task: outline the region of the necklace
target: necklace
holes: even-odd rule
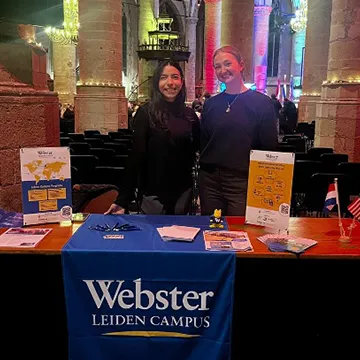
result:
[[[228,105],[226,110],[226,113],[230,113],[231,109],[231,107],[236,100],[240,94],[241,93],[237,94],[233,101],[231,103],[229,102],[228,101]]]

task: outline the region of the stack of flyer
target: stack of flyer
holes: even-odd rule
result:
[[[31,248],[36,246],[46,235],[52,231],[52,229],[38,228],[27,228],[29,229],[21,228],[10,228],[0,236],[0,247],[10,247],[27,248]]]
[[[249,238],[247,232],[239,231],[233,231],[221,230],[217,231],[211,230],[207,230],[203,232],[206,250],[213,251],[235,251],[242,252],[253,251],[253,248]]]
[[[287,251],[292,252],[297,254],[303,252],[307,249],[317,244],[317,241],[311,239],[303,238],[292,235],[266,234],[257,238],[263,243],[272,251],[276,252]]]
[[[163,241],[178,241],[191,242],[193,241],[200,230],[200,228],[173,225],[168,227],[157,228],[158,233],[159,233]]]

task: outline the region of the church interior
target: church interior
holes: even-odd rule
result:
[[[214,50],[223,45],[232,45],[240,49],[245,65],[244,74],[246,85],[253,90],[270,96],[274,94],[283,106],[287,100],[296,107],[296,122],[289,128],[280,122],[278,151],[296,153],[293,192],[293,215],[322,211],[313,194],[319,190],[323,196],[329,177],[313,178],[314,173],[336,174],[348,178],[346,197],[359,195],[360,134],[360,2],[340,0],[88,0],[41,0],[33,3],[16,0],[2,0],[0,8],[0,123],[2,135],[0,141],[0,207],[8,211],[21,212],[21,190],[19,170],[19,149],[23,147],[70,146],[72,159],[73,183],[85,183],[119,185],[131,146],[131,117],[135,109],[149,99],[149,86],[152,75],[159,61],[170,58],[179,62],[184,72],[189,107],[196,100],[202,102],[206,93],[214,96],[224,90],[224,84],[217,80],[212,61]],[[82,155],[97,155],[97,162],[84,166]]]
[[[360,213],[360,0],[0,0],[0,267],[2,340],[0,347],[0,359],[181,360],[335,358],[352,360],[359,351],[359,328]]]

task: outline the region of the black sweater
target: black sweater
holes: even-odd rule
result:
[[[186,190],[192,187],[192,170],[196,153],[199,149],[200,143],[200,128],[199,121],[194,111],[189,108],[185,108],[185,116],[179,114],[175,104],[167,103],[168,120],[167,125],[168,129],[163,129],[159,127],[151,127],[149,120],[149,105],[146,104],[138,109],[133,122],[133,142],[123,186],[115,203],[124,208],[128,207],[129,202],[133,199],[135,188],[138,188],[141,194],[149,196],[157,195],[167,212],[172,212],[178,197]]]
[[[276,150],[277,144],[277,119],[272,102],[267,96],[255,91],[249,90],[237,96],[225,93],[221,93],[209,99],[206,103],[202,112],[201,125],[201,147],[200,164],[204,169],[214,167],[224,168],[229,170],[238,172],[247,176],[249,164],[250,149],[265,150]],[[236,98],[231,107],[231,111],[227,113],[226,110],[228,106]]]

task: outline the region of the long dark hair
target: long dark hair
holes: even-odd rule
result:
[[[160,63],[156,69],[153,76],[151,80],[151,95],[149,105],[150,126],[155,127],[159,127],[167,129],[167,124],[169,113],[169,104],[165,99],[159,89],[159,81],[165,67],[169,65],[175,67],[179,72],[183,83],[182,87],[175,100],[174,103],[171,103],[171,107],[177,114],[181,115],[185,114],[185,108],[186,92],[185,81],[183,71],[179,64],[177,62],[170,60],[165,60]]]

